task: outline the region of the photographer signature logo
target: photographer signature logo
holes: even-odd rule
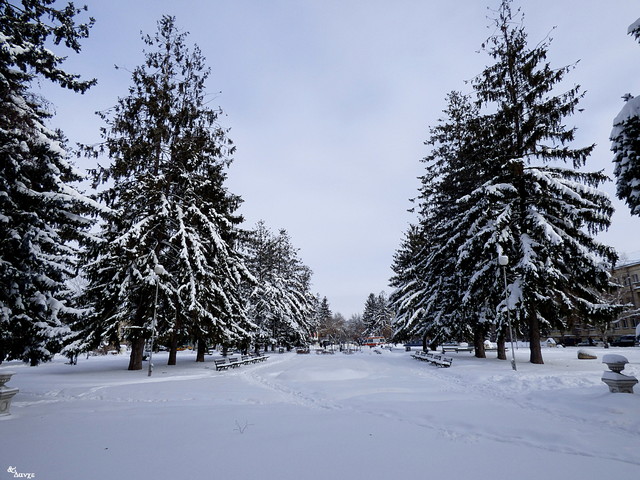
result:
[[[35,473],[22,473],[18,472],[16,467],[13,466],[9,466],[7,470],[8,473],[12,473],[14,478],[21,478],[32,479],[36,477]]]

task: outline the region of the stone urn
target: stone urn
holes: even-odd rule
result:
[[[4,385],[11,379],[14,374],[14,372],[0,370],[0,416],[10,415],[10,411],[11,401],[13,397],[18,393],[19,389],[17,388],[11,388]]]
[[[608,354],[603,356],[602,362],[606,363],[610,370],[602,373],[602,381],[608,386],[611,393],[634,393],[633,388],[638,382],[637,378],[620,373],[625,367],[628,361],[624,356],[616,354]]]
[[[0,388],[4,387],[5,383],[7,383],[15,373],[16,372],[4,371],[0,370]]]

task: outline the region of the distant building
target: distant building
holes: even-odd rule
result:
[[[614,281],[622,286],[618,289],[618,298],[620,302],[633,305],[633,310],[638,310],[640,307],[640,260],[632,262],[628,262],[618,266],[613,270],[612,275]],[[634,335],[636,331],[636,327],[640,322],[640,316],[631,312],[626,312],[612,326],[613,336],[628,335]]]
[[[640,260],[620,264],[611,272],[613,281],[620,285],[612,300],[618,303],[633,305],[630,309],[622,314],[617,320],[613,321],[607,332],[607,340],[611,341],[621,335],[636,335],[636,326],[640,324],[640,314],[633,313],[640,308]],[[594,341],[602,340],[602,333],[600,329],[586,323],[575,322],[570,328],[563,332],[556,330],[551,331],[549,336],[555,339],[558,343],[562,342],[567,345],[575,345],[581,342],[588,342],[590,338]]]

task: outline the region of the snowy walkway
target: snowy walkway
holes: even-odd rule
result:
[[[636,479],[640,470],[640,390],[635,395],[611,394],[599,378],[605,367],[599,360],[577,360],[575,349],[545,350],[545,366],[523,364],[513,373],[508,362],[478,360],[467,353],[453,354],[454,366],[444,370],[414,360],[400,349],[377,356],[369,351],[353,355],[272,355],[267,362],[216,373],[212,361],[197,365],[186,352],[175,367],[162,366],[162,355],[154,356],[157,365],[150,379],[145,372],[127,372],[125,357],[91,357],[74,367],[57,363],[31,368],[18,364],[2,365],[17,372],[10,383],[21,391],[14,399],[11,416],[0,420],[1,435],[14,439],[0,449],[0,480],[13,477],[8,468],[44,479],[63,480],[130,478],[161,479],[229,477],[242,480],[255,478],[318,479],[333,476],[376,479],[415,476],[423,472],[429,477],[443,477],[453,469],[475,471],[483,478],[501,478],[499,472],[518,479],[551,478],[597,478]],[[640,349],[615,349],[631,360],[625,373],[640,375]],[[517,354],[524,360],[529,353],[521,349]],[[600,359],[604,350],[594,349]]]

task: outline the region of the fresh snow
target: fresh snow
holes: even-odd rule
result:
[[[600,360],[607,353],[624,355],[629,361],[624,373],[640,377],[640,348],[589,348],[599,360],[578,360],[576,348],[544,348],[545,365],[528,364],[529,349],[521,347],[516,351],[517,371],[513,371],[509,362],[493,358],[477,359],[468,353],[448,354],[454,359],[451,368],[439,368],[412,359],[403,348],[367,350],[351,355],[306,355],[272,353],[267,362],[216,373],[211,355],[204,364],[195,362],[195,353],[182,352],[175,367],[166,366],[166,352],[154,355],[156,366],[151,377],[144,371],[127,371],[127,355],[80,358],[77,366],[66,365],[63,357],[34,368],[10,361],[0,368],[17,372],[6,386],[21,389],[14,398],[10,416],[1,417],[0,480],[20,474],[35,474],[32,478],[69,480],[219,478],[247,479],[406,478],[435,478],[596,479],[637,480],[640,470],[640,390],[633,394],[610,393],[600,377],[607,368]]]
[[[607,355],[603,355],[602,360],[603,363],[622,363],[626,364],[628,359],[623,355],[617,354],[605,354]]]
[[[625,102],[621,110],[615,118],[613,122],[613,128],[609,138],[614,139],[622,132],[622,123],[634,117],[640,116],[640,96],[635,97],[631,96],[625,96]]]

